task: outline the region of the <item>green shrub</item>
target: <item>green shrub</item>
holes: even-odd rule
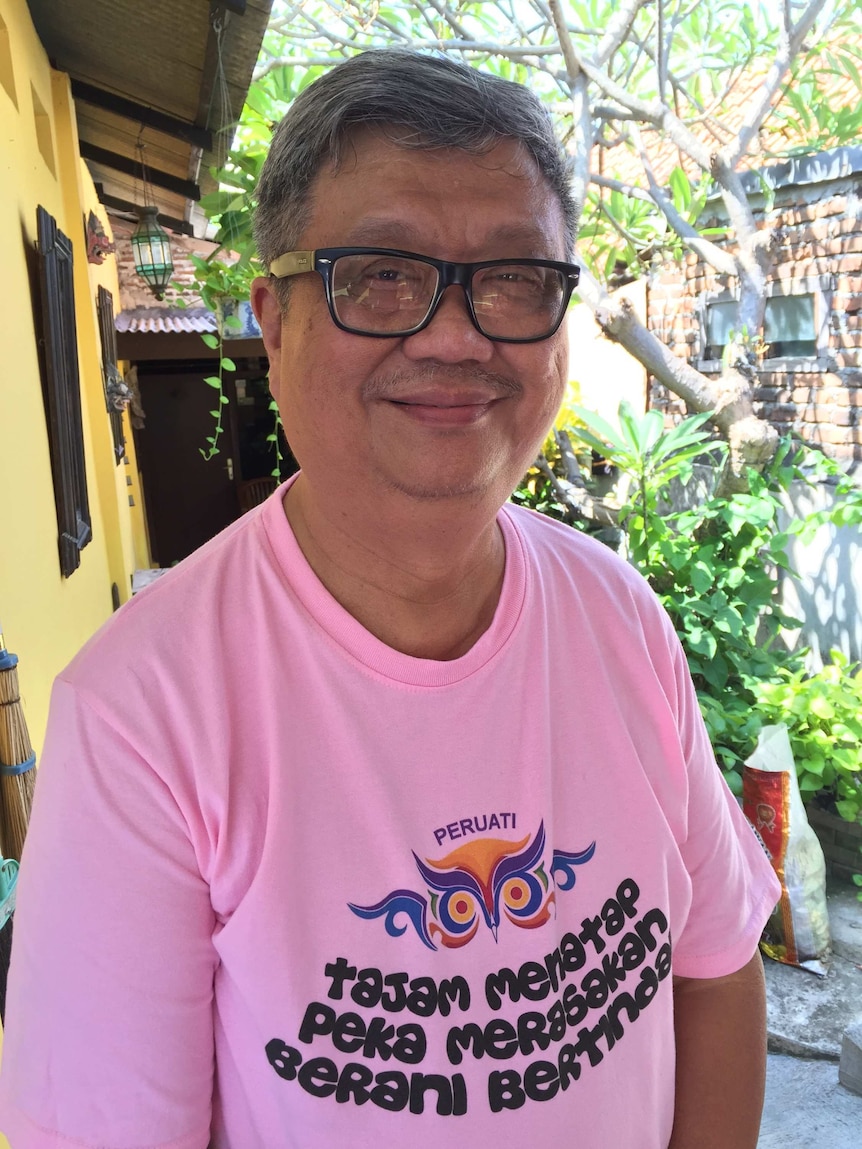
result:
[[[830,663],[817,673],[807,676],[800,670],[792,672],[781,669],[778,681],[758,682],[755,687],[759,712],[764,723],[782,722],[787,723],[803,798],[816,794],[832,796],[836,810],[844,818],[852,821],[862,818],[862,667],[849,661],[840,650],[832,650]]]
[[[781,608],[778,591],[781,570],[790,571],[787,547],[793,537],[807,538],[827,520],[840,525],[862,522],[862,493],[840,479],[837,467],[809,449],[785,439],[765,472],[750,471],[748,492],[720,495],[707,490],[693,505],[674,510],[686,501],[679,493],[691,482],[695,460],[718,465],[726,455],[726,443],[716,442],[705,428],[708,415],[693,416],[667,431],[657,411],[638,418],[628,404],[622,404],[619,430],[591,412],[577,408],[579,425],[568,434],[620,470],[619,522],[626,532],[628,556],[650,582],[671,617],[687,657],[704,718],[722,771],[734,792],[741,792],[741,771],[763,725],[782,721],[788,724],[804,794],[831,797],[841,815],[852,820],[862,813],[859,779],[862,738],[862,676],[848,673],[846,659],[834,651],[832,665],[813,677],[805,674],[805,650],[790,650],[782,635],[802,625]],[[818,479],[831,476],[840,497],[832,508],[779,525],[786,516],[784,496],[794,481]],[[545,469],[545,483],[536,482],[534,505],[554,502],[553,517],[566,517]],[[531,502],[523,487],[519,501]]]

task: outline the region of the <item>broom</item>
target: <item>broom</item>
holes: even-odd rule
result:
[[[33,798],[36,756],[31,745],[20,699],[17,670],[18,657],[7,651],[0,627],[0,839],[4,856],[20,861]]]

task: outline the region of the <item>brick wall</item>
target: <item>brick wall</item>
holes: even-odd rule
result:
[[[815,295],[815,323],[822,331],[817,363],[807,360],[761,360],[755,392],[755,410],[783,432],[792,429],[837,459],[852,464],[862,463],[862,166],[855,154],[862,149],[842,149],[842,163],[831,162],[838,153],[782,165],[776,176],[773,203],[765,205],[759,192],[754,199],[758,221],[777,230],[778,243],[771,279],[777,293],[804,292],[815,281],[822,287]],[[691,253],[681,262],[653,267],[648,286],[648,326],[675,352],[712,376],[718,372],[702,367],[705,337],[702,318],[706,298],[733,287],[732,281],[717,274]],[[683,403],[652,380],[651,404],[671,416],[685,412]],[[724,226],[718,211],[703,222],[708,226]],[[799,183],[782,182],[783,174],[800,176]]]

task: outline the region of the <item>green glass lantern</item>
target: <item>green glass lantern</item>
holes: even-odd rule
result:
[[[139,208],[139,222],[131,237],[131,242],[136,272],[148,283],[158,301],[162,299],[173,272],[173,264],[169,236],[158,222],[156,206],[147,205]]]

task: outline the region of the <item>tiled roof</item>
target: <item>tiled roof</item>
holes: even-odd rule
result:
[[[180,309],[163,306],[138,307],[120,312],[116,318],[116,330],[121,333],[204,333],[217,331],[216,316],[210,311],[203,307]]]

